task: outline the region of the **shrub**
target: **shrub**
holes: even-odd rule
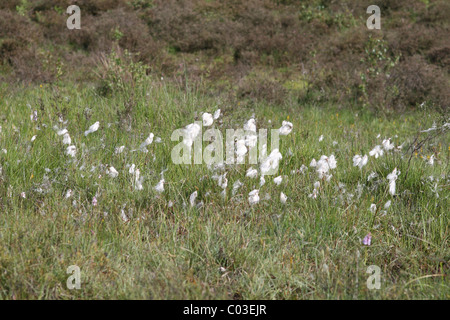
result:
[[[448,71],[449,71],[450,63],[450,46],[444,46],[446,47],[435,48],[431,49],[427,55],[427,57],[430,61],[430,62],[439,66],[440,66]]]
[[[139,57],[142,61],[147,62],[153,61],[158,55],[158,46],[151,36],[147,25],[140,20],[136,13],[127,11],[121,8],[112,10],[103,13],[97,17],[86,17],[85,23],[81,30],[77,30],[70,33],[69,40],[79,48],[95,52],[109,52],[114,44],[118,43],[120,47],[134,53],[139,53]]]
[[[439,108],[447,108],[450,101],[450,97],[448,91],[448,80],[437,67],[427,63],[424,58],[418,55],[414,55],[405,59],[394,68],[389,83],[390,86],[396,86],[398,89],[398,95],[392,98],[393,105],[416,106],[424,102],[429,101]]]
[[[280,105],[284,103],[287,98],[287,91],[280,82],[276,80],[276,77],[272,76],[261,70],[253,72],[239,82],[237,92],[237,99],[249,99],[259,101],[265,101],[269,103],[276,104]]]
[[[132,56],[133,56],[127,49],[123,50],[119,47],[115,47],[109,55],[101,53],[98,59],[96,73],[100,81],[100,92],[105,95],[118,92],[119,93],[126,94],[133,91],[135,87],[141,84],[145,79],[147,67],[140,62],[134,62]]]
[[[37,26],[30,22],[28,18],[14,13],[8,10],[0,10],[0,63],[9,65],[12,69],[15,77],[26,82],[35,81],[51,81],[51,75],[44,71],[38,53],[37,46],[42,40],[42,34]]]

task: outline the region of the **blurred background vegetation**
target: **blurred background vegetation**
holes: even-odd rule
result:
[[[251,103],[262,100],[272,104],[320,102],[332,103],[339,107],[355,106],[383,112],[405,111],[426,104],[441,111],[447,111],[450,98],[449,82],[450,48],[449,35],[450,1],[365,0],[357,1],[310,0],[304,1],[284,0],[13,0],[5,0],[0,2],[0,78],[3,88],[34,84],[69,82],[95,85],[101,94],[108,95],[126,85],[141,81],[148,75],[177,83],[180,87],[193,86],[230,103]],[[366,29],[367,7],[376,3],[381,9],[381,30]],[[74,4],[81,8],[81,30],[70,30],[66,28],[67,7]]]

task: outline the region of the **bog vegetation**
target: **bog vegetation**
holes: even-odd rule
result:
[[[449,298],[449,128],[449,78],[448,1],[380,1],[382,30],[366,30],[368,1],[312,1],[102,0],[78,0],[81,11],[81,30],[66,29],[68,0],[10,0],[0,3],[0,299],[106,299],[110,298],[163,299],[350,299]],[[199,133],[193,121],[200,121],[205,129],[279,130],[280,147],[272,151],[269,140],[266,152],[256,165],[248,163],[248,150],[256,140],[250,133],[236,142],[235,156],[247,159],[246,164],[175,164],[170,154],[176,143],[170,139],[172,132],[182,127],[188,138],[187,146]],[[81,268],[81,290],[66,288],[67,268],[73,264]],[[366,284],[368,266],[381,267],[381,289],[372,291]],[[267,175],[268,168],[277,168],[276,175]]]

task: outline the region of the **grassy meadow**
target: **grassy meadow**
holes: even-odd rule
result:
[[[342,108],[335,104],[318,103],[300,104],[293,100],[277,105],[262,101],[231,104],[217,96],[207,94],[187,82],[183,86],[149,77],[130,87],[118,88],[103,96],[92,86],[67,83],[14,87],[6,85],[1,86],[0,182],[0,298],[7,299],[450,299],[449,266],[449,167],[450,147],[448,129],[442,116],[425,106],[403,113],[378,113],[362,108]],[[203,112],[213,113],[221,108],[221,114],[211,127],[221,130],[241,128],[251,118],[255,118],[257,129],[279,129],[285,120],[293,124],[292,132],[280,138],[281,159],[276,176],[265,176],[265,184],[260,185],[260,174],[255,178],[246,177],[247,164],[210,168],[206,165],[177,165],[172,162],[171,150],[177,143],[169,139],[173,131],[201,119]],[[334,155],[337,163],[328,179],[320,179],[311,161],[323,155]],[[66,268],[75,264],[81,268],[81,289],[68,290]],[[381,268],[381,289],[369,290],[366,284],[370,264]],[[368,152],[388,138],[394,146],[377,159]],[[390,192],[387,177],[396,167],[399,172],[394,196]],[[354,166],[353,156],[368,155],[368,163],[361,168]],[[136,173],[129,173],[133,163],[140,171],[142,190],[136,187]],[[260,202],[249,204],[249,192],[259,190]],[[151,132],[154,138],[145,153],[140,147]],[[214,176],[225,174],[229,184],[220,186]],[[65,128],[72,142],[65,144],[59,131]],[[85,131],[98,120],[99,129],[85,136]],[[163,193],[154,189],[163,176],[165,182]],[[76,147],[74,156],[67,154],[68,144]],[[243,185],[233,192],[233,185],[238,179]],[[272,180],[278,176],[283,177],[279,186]],[[110,167],[117,169],[118,175],[112,178]],[[288,199],[284,202],[279,198],[282,191]],[[191,206],[191,194],[198,193]]]
[[[450,44],[449,31],[450,1],[440,0],[301,0],[1,0],[0,5],[0,299],[450,299],[450,234],[449,193],[450,127]],[[279,148],[273,151],[270,134],[266,151],[256,164],[249,164],[250,145],[255,141],[252,133],[236,142],[236,155],[245,156],[245,164],[175,164],[171,152],[183,142],[171,140],[174,130],[181,129],[191,137],[202,137],[208,128],[218,129],[225,138],[227,129],[254,128],[280,131]],[[376,4],[380,9],[381,29],[367,29],[368,7]],[[81,289],[68,288],[69,266],[81,268]],[[69,5],[79,5],[80,29],[67,27]],[[269,164],[278,169],[274,175],[264,175]],[[204,141],[202,148],[207,153],[210,142]],[[205,124],[198,134],[196,121]]]

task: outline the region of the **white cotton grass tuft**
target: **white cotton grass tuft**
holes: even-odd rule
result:
[[[260,159],[262,159],[266,157],[267,157],[267,144],[265,143],[263,143],[261,147],[260,154]]]
[[[232,194],[235,195],[237,191],[243,184],[244,183],[240,182],[240,180],[238,180],[234,182],[232,189]]]
[[[374,147],[369,153],[370,156],[375,156],[375,158],[377,158],[383,156],[384,152],[380,145],[378,145]]]
[[[139,148],[139,150],[145,153],[147,153],[148,152],[147,147],[148,145],[152,144],[154,136],[153,132],[152,134],[151,132],[144,142],[142,142]]]
[[[385,203],[384,208],[387,209],[391,206],[391,200],[389,200]]]
[[[213,115],[209,113],[206,112],[202,114],[202,116],[203,126],[207,127],[212,125],[214,120],[213,117]]]
[[[280,185],[283,179],[282,176],[279,176],[273,179],[273,180],[276,185]]]
[[[302,164],[299,170],[298,171],[303,174],[304,172],[308,170],[308,167],[303,164]]]
[[[121,218],[124,222],[125,223],[129,221],[129,219],[125,213],[123,209],[121,209],[121,215],[120,213]]]
[[[363,156],[359,155],[355,155],[353,158],[353,166],[358,166],[361,170],[368,162],[368,156],[366,155]]]
[[[236,141],[236,152],[237,160],[236,158],[237,163],[243,163],[245,159],[245,156],[248,150],[246,146],[246,141],[243,139]]]
[[[383,140],[382,144],[383,148],[387,151],[391,150],[395,147],[393,143],[390,142],[390,138],[388,139]]]
[[[157,191],[159,193],[165,192],[164,191],[164,186],[165,180],[163,179],[162,178],[154,188],[156,192]]]
[[[228,184],[228,179],[226,178],[227,172],[224,173],[224,174],[218,177],[218,183],[219,187],[223,188],[221,189],[226,189]]]
[[[99,129],[100,123],[98,120],[97,122],[96,122],[92,125],[90,126],[88,130],[84,132],[84,135],[87,136],[87,135],[95,132]]]
[[[63,144],[71,145],[72,141],[70,136],[69,133],[65,133],[63,136]]]
[[[337,166],[337,162],[334,155],[330,155],[329,157],[325,155],[322,155],[320,159],[317,162],[314,158],[309,165],[316,168],[316,171],[319,177],[319,179],[321,179],[325,177],[328,182],[330,180],[332,176],[329,172],[331,169],[335,169]]]
[[[198,193],[197,191],[196,191],[192,193],[189,198],[189,202],[191,207],[193,207],[195,205],[195,201],[197,197]]]
[[[119,154],[123,152],[125,147],[124,144],[123,146],[117,147],[115,148],[115,152],[113,153],[118,154]]]
[[[135,189],[136,190],[141,191],[139,190],[143,190],[143,177],[140,176],[140,171],[139,169],[135,169],[133,173],[134,173],[135,179],[134,183]]]
[[[36,110],[34,110],[30,116],[30,118],[32,122],[36,122],[38,119],[38,115]]]
[[[377,204],[371,204],[369,209],[371,213],[375,213],[377,208],[376,205]]]
[[[279,134],[282,135],[287,135],[291,132],[293,128],[293,124],[292,123],[287,121],[283,121],[282,124],[282,125],[279,130]]]
[[[266,182],[263,174],[260,178],[260,187],[262,187],[265,183]]]
[[[68,189],[65,195],[65,196],[66,199],[70,198],[73,194],[73,193],[72,189]]]
[[[243,127],[245,131],[250,131],[254,132],[258,131],[256,129],[256,122],[254,118],[249,119],[246,123],[245,123]]]
[[[118,176],[119,172],[112,166],[111,166],[106,170],[106,174],[111,177],[114,178],[116,178]]]
[[[282,155],[276,147],[271,153],[268,157],[263,160],[260,166],[261,174],[264,175],[269,174],[272,170],[276,170],[278,168],[280,160],[282,159]]]
[[[34,142],[37,137],[35,134],[31,139],[31,142]]]
[[[320,186],[320,182],[318,181],[317,180],[314,184],[314,188],[312,193],[311,194],[310,193],[308,197],[315,199],[317,198],[319,191]]]
[[[75,157],[76,153],[76,147],[73,145],[69,146],[68,146],[66,150],[66,154],[72,157]]]
[[[287,199],[288,199],[286,195],[282,192],[280,194],[280,200],[282,203],[286,203]]]
[[[252,167],[250,167],[246,172],[246,177],[252,178],[256,178],[258,174],[258,171]]]
[[[370,181],[378,176],[377,173],[373,172],[371,172],[367,178],[367,181]]]
[[[337,166],[337,162],[334,155],[331,155],[327,160],[327,161],[329,165],[330,169],[335,169]]]
[[[67,129],[64,129],[57,131],[57,135],[60,136],[65,134],[69,132],[68,131]],[[56,127],[57,126],[53,127],[56,128]]]
[[[249,134],[251,135],[246,135],[245,140],[245,145],[249,147],[255,147],[257,144],[257,140],[258,138],[256,134]]]
[[[201,126],[196,123],[193,123],[186,126],[183,131],[184,135],[184,137],[183,141],[186,146],[191,147],[195,139],[199,134],[201,130]]]
[[[391,195],[395,195],[396,189],[396,181],[399,175],[400,175],[400,171],[395,168],[392,173],[388,174],[387,179],[389,182],[389,192]]]
[[[259,194],[259,190],[257,189],[253,190],[249,193],[249,195],[248,200],[250,205],[254,205],[258,203],[260,200]]]
[[[221,109],[218,109],[214,112],[213,119],[216,120],[220,117],[221,113]]]
[[[319,142],[323,141],[324,137],[322,134],[319,138]]]

